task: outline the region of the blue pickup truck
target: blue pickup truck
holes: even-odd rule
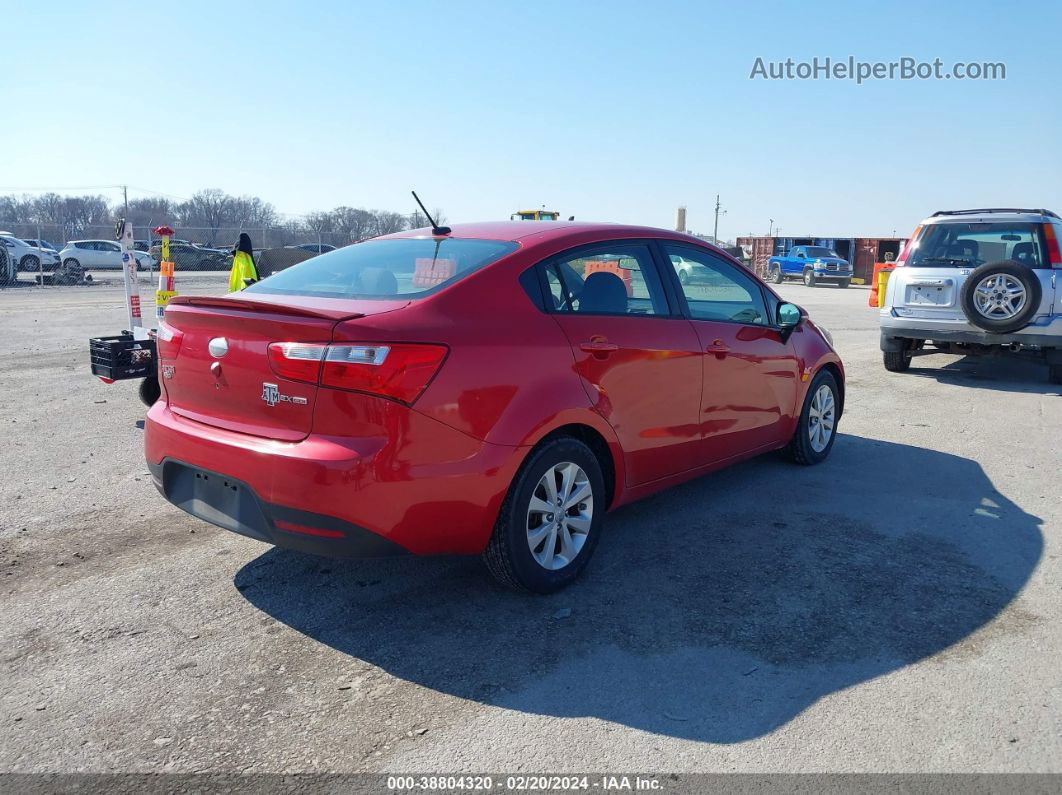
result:
[[[821,283],[834,283],[843,288],[847,288],[851,284],[852,265],[831,249],[820,246],[797,245],[791,248],[785,257],[770,257],[767,268],[768,280],[778,285],[788,278],[801,278],[806,286],[814,286]]]

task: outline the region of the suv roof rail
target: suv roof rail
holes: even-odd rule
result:
[[[1052,211],[1045,209],[999,208],[983,208],[981,209],[953,210],[941,211],[936,212],[930,217],[935,217],[943,215],[987,214],[990,213],[1029,213],[1042,215],[1055,218],[1060,218],[1057,214]]]

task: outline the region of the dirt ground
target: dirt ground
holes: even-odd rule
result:
[[[195,520],[162,500],[152,485],[142,457],[143,408],[132,384],[104,385],[87,372],[87,338],[123,328],[121,289],[113,272],[94,286],[0,290],[0,679],[0,771],[866,771],[1062,771],[1062,552],[1059,486],[1062,398],[1041,370],[1023,363],[931,356],[903,375],[884,372],[865,289],[781,287],[832,331],[848,369],[848,401],[832,457],[819,468],[795,468],[772,454],[616,511],[585,578],[565,592],[539,598],[505,592],[489,580],[477,558],[338,562],[277,550]],[[178,284],[184,292],[223,292],[224,274],[199,274]]]

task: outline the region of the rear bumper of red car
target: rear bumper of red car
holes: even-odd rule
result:
[[[334,557],[376,557],[400,554],[476,554],[484,549],[505,493],[522,455],[523,449],[480,442],[448,426],[408,409],[401,428],[391,437],[371,436],[362,438],[310,436],[298,443],[270,440],[206,425],[175,414],[162,399],[150,409],[145,425],[145,453],[156,486],[166,499],[194,516],[224,528],[274,545]]]

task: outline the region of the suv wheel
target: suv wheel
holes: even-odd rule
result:
[[[770,274],[770,280],[775,284],[781,284],[784,280],[784,276],[780,266],[774,266]]]
[[[836,430],[840,412],[839,388],[836,380],[830,371],[822,369],[813,381],[807,392],[794,435],[786,449],[788,456],[797,463],[804,465],[814,465],[823,462],[831,451],[836,435]]]
[[[38,272],[40,265],[40,259],[34,255],[26,255],[20,262],[19,267],[22,271],[31,272]]]
[[[591,450],[579,440],[563,437],[549,441],[530,455],[511,485],[483,556],[489,571],[502,584],[511,588],[539,593],[548,593],[564,587],[576,579],[590,558],[597,543],[606,506],[604,481],[599,462]]]
[[[849,288],[851,281],[850,279],[843,279],[838,282],[838,287],[843,288]]]
[[[983,265],[975,269],[968,277],[961,290],[961,304],[968,321],[980,328],[993,333],[1009,333],[1025,327],[1031,321],[1039,307],[1042,295],[1042,288],[1036,274],[1030,269],[1016,262],[1007,260]]]
[[[806,268],[803,273],[803,282],[805,286],[812,287],[816,286],[816,280],[814,274],[813,268]]]

